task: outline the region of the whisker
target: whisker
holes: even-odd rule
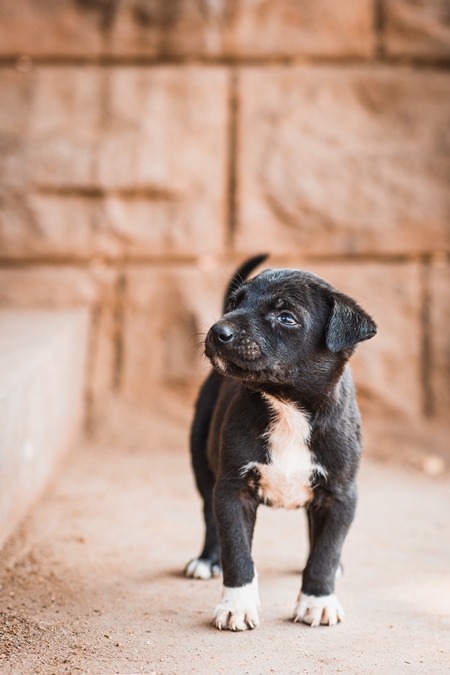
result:
[[[193,334],[187,339],[191,340],[197,337],[201,337],[204,339],[206,336],[206,332],[198,332]]]

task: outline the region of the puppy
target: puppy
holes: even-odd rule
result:
[[[250,553],[257,509],[260,504],[289,509],[305,507],[308,519],[310,550],[293,619],[314,626],[322,624],[333,625],[344,618],[344,612],[334,592],[335,579],[339,571],[342,546],[354,516],[357,497],[355,480],[361,453],[360,419],[351,372],[347,363],[357,343],[375,336],[376,324],[354,301],[314,274],[290,269],[267,269],[249,281],[244,280],[267,256],[261,255],[247,261],[235,274],[226,293],[223,317],[210,328],[205,340],[205,353],[214,368],[202,388],[197,402],[191,435],[192,462],[198,489],[203,499],[206,530],[204,546],[200,556],[190,561],[184,571],[188,577],[206,579],[223,573],[223,594],[213,614],[213,626],[238,631],[255,628],[259,623],[259,604],[257,573]]]

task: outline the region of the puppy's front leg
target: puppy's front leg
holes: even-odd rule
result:
[[[251,547],[256,516],[257,498],[232,480],[219,480],[215,489],[215,511],[222,551],[223,585],[222,599],[215,609],[213,615],[213,625],[218,628],[238,631],[255,628],[259,624],[259,597],[257,576],[251,554]]]
[[[356,505],[356,489],[353,489],[343,497],[338,498],[331,495],[319,494],[307,508],[310,533],[311,550],[306,566],[303,572],[302,587],[294,613],[294,622],[302,621],[314,627],[321,624],[334,625],[345,618],[345,614],[334,592],[335,581],[337,573],[340,568],[340,559],[343,542],[353,519]]]

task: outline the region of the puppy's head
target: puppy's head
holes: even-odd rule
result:
[[[351,298],[339,292],[329,284],[313,274],[296,270],[273,270],[269,269],[241,285],[229,295],[224,316],[210,328],[205,341],[205,353],[219,373],[254,383],[296,386],[301,382],[310,387],[319,387],[320,383],[330,380],[349,358],[357,343],[372,337],[376,334],[376,324]]]

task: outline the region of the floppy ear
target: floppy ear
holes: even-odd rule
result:
[[[377,327],[375,323],[367,313],[362,310],[356,302],[349,297],[342,294],[337,293],[333,295],[333,305],[327,327],[325,339],[327,348],[332,352],[338,352],[342,350],[353,346],[362,341],[372,338],[377,333]]]

